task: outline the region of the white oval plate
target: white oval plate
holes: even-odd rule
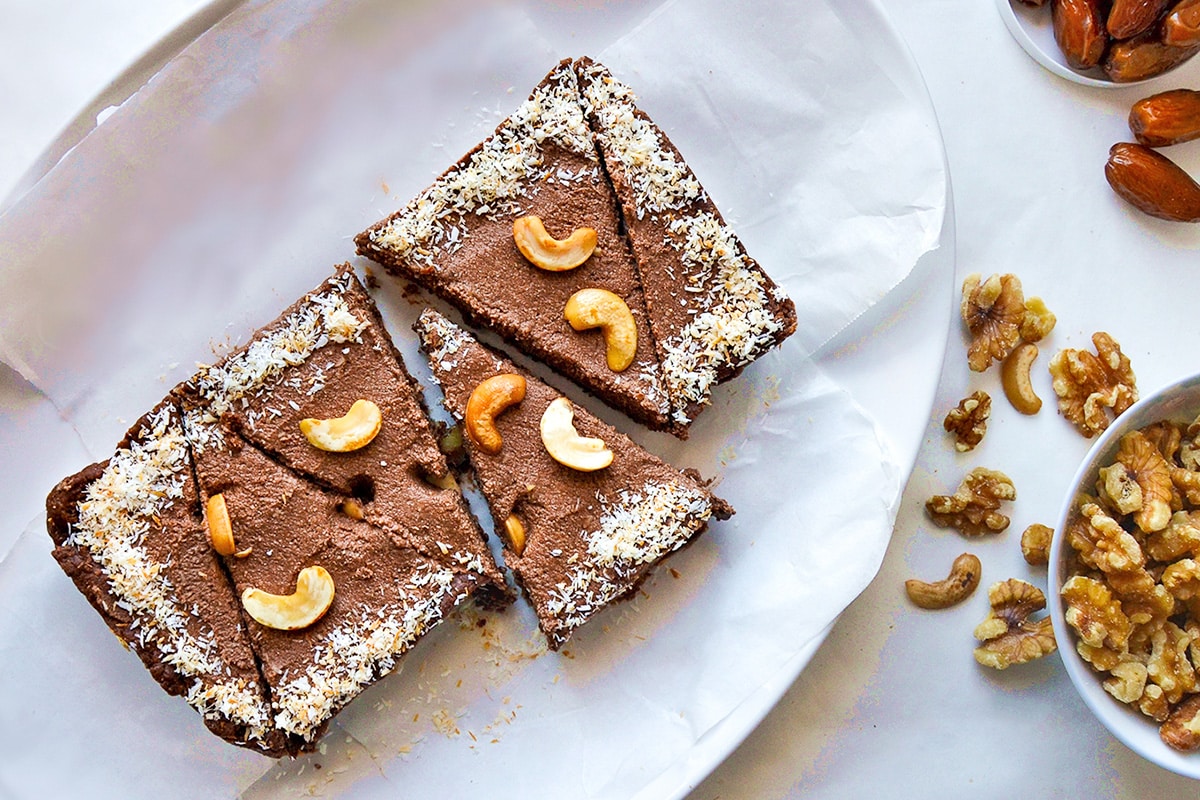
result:
[[[797,7],[778,2],[777,20],[798,24],[816,11],[844,37],[836,44],[817,36],[787,37],[785,53],[794,68],[767,76],[767,96],[807,90],[829,103],[736,105],[755,95],[713,68],[703,97],[732,99],[734,115],[713,117],[703,103],[655,105],[654,112],[769,269],[797,297],[821,280],[852,293],[829,267],[822,236],[773,239],[780,226],[800,225],[848,187],[840,244],[858,246],[910,214],[931,214],[920,242],[878,240],[883,257],[861,260],[877,271],[902,251],[916,260],[909,276],[808,359],[796,340],[737,379],[686,444],[650,437],[670,460],[722,475],[721,488],[740,513],[673,561],[683,577],[660,579],[647,601],[616,609],[572,642],[576,658],[526,658],[500,676],[479,668],[478,640],[442,625],[400,675],[379,683],[338,717],[325,754],[272,767],[249,794],[267,796],[304,787],[320,762],[327,793],[361,796],[394,795],[396,788],[488,785],[492,797],[520,795],[522,779],[560,796],[679,796],[700,780],[753,729],[809,661],[833,621],[875,574],[887,545],[900,494],[924,435],[950,324],[954,246],[945,158],[936,120],[918,69],[876,0],[830,0]],[[102,457],[125,426],[112,409],[135,413],[223,337],[239,340],[353,253],[347,237],[404,202],[515,106],[559,55],[622,53],[611,66],[646,98],[675,75],[691,39],[634,52],[615,46],[695,4],[625,4],[597,10],[464,3],[454,21],[414,8],[404,26],[349,26],[351,5],[314,2],[240,4],[187,48],[73,149],[0,220],[13,247],[73,283],[91,280],[100,259],[117,260],[112,283],[97,287],[100,314],[83,313],[94,341],[109,342],[80,375],[63,369],[41,376],[88,446]],[[32,726],[27,741],[61,744],[58,725],[81,734],[93,724],[102,750],[84,767],[38,780],[110,782],[137,762],[145,786],[165,778],[167,790],[226,796],[230,787],[203,783],[215,776],[242,789],[269,765],[208,735],[180,700],[162,695],[39,554],[48,542],[35,525],[4,564],[16,577],[27,556],[38,560],[19,599],[0,581],[0,607],[45,592],[62,615],[50,629],[96,667],[97,677],[39,669],[45,642],[22,664],[33,682],[55,680],[55,693],[0,683],[0,698]],[[872,525],[833,537],[805,523],[818,504],[803,488],[827,479],[818,469],[798,487],[781,446],[840,449],[842,428],[820,429],[788,393],[822,372],[842,388],[824,393],[819,423],[848,424],[870,446],[877,501],[846,512],[870,517]],[[767,118],[787,136],[803,125],[821,138],[771,203],[752,202],[742,179],[779,180],[779,164],[750,155]],[[653,715],[670,735],[646,748],[621,749],[624,740],[648,727],[647,703],[673,694],[707,697],[700,714]],[[765,604],[747,615],[744,600],[763,593],[802,599],[815,590],[806,573],[836,581],[837,597],[792,615]],[[415,373],[420,359],[402,322],[413,311],[396,284],[384,279],[380,297],[390,329]],[[759,633],[721,640],[700,611],[712,605]],[[519,607],[497,623],[501,644],[520,649],[531,622]],[[84,720],[47,710],[45,696],[91,696]],[[451,67],[414,76],[403,55],[430,47]],[[439,709],[459,722],[459,737],[419,733]],[[408,12],[362,2],[356,18],[395,21]],[[330,81],[331,71],[347,69],[373,81],[366,103],[362,85]],[[830,164],[863,156],[880,168],[829,173]],[[124,312],[166,303],[167,325]],[[140,717],[99,708],[135,696]],[[805,554],[793,570],[776,556],[779,543]],[[733,147],[719,144],[725,123],[746,125]],[[821,549],[840,538],[858,543],[828,560]],[[882,203],[874,193],[894,179],[905,192]],[[23,493],[50,485],[62,475],[32,475]],[[755,30],[745,19],[750,44],[788,29]],[[893,158],[900,130],[910,137],[903,164]],[[715,48],[702,56],[706,64],[737,64]],[[95,247],[94,258],[61,256],[75,245]],[[87,214],[65,215],[61,209],[83,198]],[[436,51],[448,25],[459,45]],[[384,101],[402,96],[424,101],[397,109]],[[662,673],[653,693],[629,690]],[[761,426],[767,417],[790,421],[787,431]],[[53,294],[37,309],[57,321]],[[887,117],[872,116],[881,98],[892,104]],[[498,21],[523,44],[497,38]],[[870,60],[847,43],[870,41]],[[181,746],[194,755],[183,762],[171,754]],[[457,672],[471,692],[455,695]],[[191,159],[215,165],[197,174]],[[619,647],[604,640],[610,622]],[[496,708],[515,715],[499,725]]]

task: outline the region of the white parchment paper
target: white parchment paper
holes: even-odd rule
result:
[[[469,614],[438,629],[390,676],[342,712],[319,754],[278,765],[209,736],[183,701],[163,695],[133,655],[123,651],[48,556],[50,543],[36,519],[0,565],[0,784],[22,796],[74,795],[119,783],[121,796],[290,796],[316,790],[334,796],[459,796],[474,786],[493,796],[627,797],[651,781],[815,638],[869,581],[883,557],[902,478],[870,419],[807,356],[887,294],[938,241],[947,186],[939,140],[911,72],[892,72],[894,53],[863,46],[878,13],[858,3],[615,3],[593,10],[549,4],[402,4],[361,2],[249,2],[197,41],[104,122],[0,220],[0,358],[32,383],[75,429],[95,459],[106,457],[128,424],[201,363],[239,342],[354,253],[350,237],[414,195],[510,112],[559,57],[592,54],[638,91],[644,108],[666,129],[753,254],[796,301],[802,324],[797,335],[718,392],[686,443],[644,432],[611,412],[599,412],[669,460],[711,476],[739,512],[671,561],[634,601],[611,609],[577,634],[563,654],[547,653],[523,604],[478,626]],[[412,372],[428,376],[409,327],[419,308],[384,276],[375,296]],[[11,491],[46,491],[60,475],[38,475]],[[50,753],[71,754],[73,770],[45,770]]]

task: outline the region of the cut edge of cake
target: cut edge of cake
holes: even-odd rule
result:
[[[579,406],[572,407],[578,436],[601,439],[614,454],[612,466],[590,473],[578,472],[555,461],[545,450],[538,423],[544,409],[562,395],[429,308],[421,314],[415,328],[449,412],[466,425],[467,406],[476,386],[494,375],[517,374],[525,379],[524,399],[503,411],[495,421],[504,443],[496,454],[484,451],[469,434],[464,437],[476,482],[486,499],[504,548],[505,562],[530,601],[551,649],[558,650],[575,630],[609,604],[633,594],[663,558],[695,540],[713,519],[727,519],[734,511],[693,471],[673,468]]]

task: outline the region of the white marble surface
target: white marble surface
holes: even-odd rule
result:
[[[1045,587],[1045,574],[1021,561],[1017,538],[1026,524],[1053,521],[1069,477],[1088,445],[1047,407],[1035,418],[1019,417],[1000,396],[997,374],[969,374],[963,356],[964,342],[958,329],[951,332],[939,390],[915,472],[908,483],[892,543],[878,577],[842,616],[810,665],[758,729],[689,796],[695,800],[806,797],[1067,797],[1140,798],[1195,794],[1195,784],[1144,762],[1106,733],[1076,697],[1057,656],[998,674],[977,666],[971,656],[971,630],[987,611],[983,591],[952,611],[922,613],[907,604],[901,586],[907,576],[934,577],[964,548],[980,554],[985,583],[1017,576]],[[969,273],[1015,272],[1059,314],[1059,327],[1045,347],[1085,346],[1092,331],[1109,330],[1123,344],[1146,391],[1198,368],[1179,338],[1194,314],[1180,294],[1192,292],[1200,249],[1200,229],[1146,220],[1112,198],[1101,173],[1109,144],[1129,137],[1124,118],[1131,102],[1153,90],[1200,84],[1200,60],[1151,87],[1110,91],[1077,87],[1043,71],[1011,40],[990,0],[882,0],[923,71],[942,127],[954,188],[957,241],[956,282]],[[8,194],[77,112],[162,35],[202,6],[194,0],[66,2],[62,0],[0,0],[0,197]],[[1010,531],[987,541],[967,542],[926,522],[922,504],[930,494],[950,492],[965,471],[978,464],[1006,471],[1019,489]],[[957,455],[940,429],[944,412],[976,387],[998,398],[987,440],[973,454]],[[1200,175],[1199,142],[1175,148],[1170,155]],[[20,385],[6,379],[3,404],[22,403]],[[1049,377],[1041,374],[1037,387],[1048,399]],[[16,469],[7,453],[1,476]]]

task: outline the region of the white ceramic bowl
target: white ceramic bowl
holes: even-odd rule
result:
[[[1181,753],[1165,745],[1158,735],[1159,724],[1139,711],[1114,699],[1102,687],[1102,676],[1078,655],[1075,645],[1078,637],[1066,622],[1059,592],[1066,579],[1066,559],[1070,547],[1065,541],[1066,520],[1072,515],[1076,492],[1082,489],[1093,494],[1099,468],[1113,462],[1122,435],[1163,419],[1191,422],[1200,412],[1200,374],[1181,380],[1143,398],[1124,413],[1098,438],[1072,480],[1071,489],[1062,506],[1050,551],[1047,601],[1060,654],[1070,679],[1087,706],[1114,736],[1140,755],[1158,765],[1179,774],[1200,780],[1200,752]]]
[[[1054,38],[1049,0],[1041,7],[1029,7],[1017,0],[996,0],[997,8],[1012,36],[1031,57],[1049,71],[1068,80],[1085,85],[1104,88],[1121,88],[1143,84],[1168,74],[1177,69],[1179,65],[1159,75],[1142,81],[1118,83],[1111,81],[1099,67],[1083,71],[1075,69],[1068,65]]]

